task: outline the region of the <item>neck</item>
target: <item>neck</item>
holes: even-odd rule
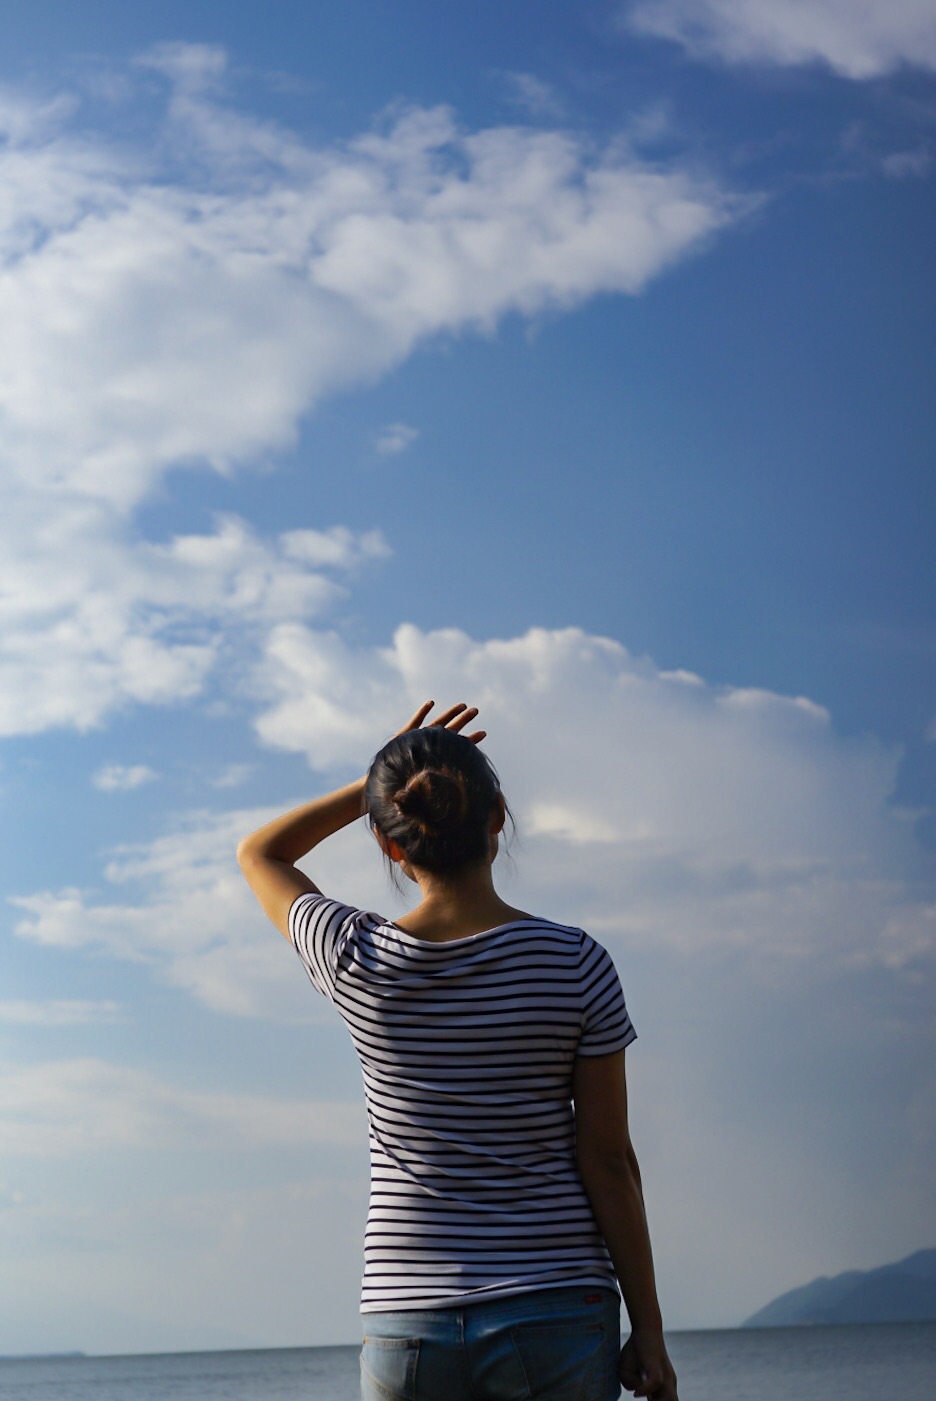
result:
[[[412,875],[419,885],[421,902],[397,923],[401,928],[420,937],[441,939],[465,937],[520,917],[525,913],[504,902],[495,890],[490,863],[486,862],[452,876],[444,877],[414,869]]]

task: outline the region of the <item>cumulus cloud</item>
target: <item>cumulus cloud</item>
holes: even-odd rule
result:
[[[936,68],[936,13],[928,0],[891,0],[885,5],[876,0],[630,0],[624,10],[624,23],[636,32],[677,42],[695,57],[745,64],[796,65],[821,62],[850,79],[872,79],[907,64]]]
[[[404,623],[387,646],[355,651],[339,634],[287,624],[270,631],[263,670],[272,704],[257,718],[257,730],[265,742],[305,754],[313,768],[363,761],[384,729],[426,695],[462,695],[481,706],[494,739],[517,767],[524,794],[558,809],[570,794],[582,794],[592,815],[620,842],[662,836],[675,843],[683,836],[729,839],[735,847],[775,844],[786,812],[812,813],[815,824],[835,840],[828,797],[814,768],[814,758],[824,752],[836,763],[828,713],[807,699],[742,688],[714,688],[692,673],[659,670],[650,660],[633,657],[621,643],[572,628],[556,631],[537,629],[514,639],[479,641],[454,628],[428,632]],[[850,766],[842,764],[837,781],[866,788],[869,798],[855,808],[878,811],[892,784],[896,757],[870,742]],[[734,796],[746,796],[761,815],[740,811]],[[620,765],[617,783],[601,780],[608,764]],[[759,795],[768,781],[774,801],[763,805]],[[785,847],[798,850],[802,837],[789,836]],[[554,753],[554,764],[541,765],[538,754]],[[709,801],[721,789],[722,801]]]
[[[91,777],[93,786],[104,792],[125,792],[132,791],[158,779],[158,774],[147,765],[122,765],[113,763],[104,766]]]
[[[248,648],[252,635],[272,622],[321,614],[343,594],[341,579],[364,562],[387,554],[387,546],[376,532],[290,530],[271,540],[262,538],[238,517],[220,517],[209,533],[177,535],[162,543],[133,538],[103,505],[71,499],[48,516],[37,493],[34,499],[13,493],[0,529],[0,735],[37,733],[54,726],[94,727],[115,710],[130,703],[171,704],[198,696],[217,667],[236,659],[239,646]]]
[[[262,671],[267,705],[255,723],[265,742],[303,755],[324,774],[361,768],[393,727],[425,697],[464,697],[480,705],[507,791],[519,814],[522,845],[521,886],[537,904],[633,947],[696,956],[731,950],[792,970],[808,958],[815,967],[887,968],[895,975],[930,976],[935,943],[931,908],[912,897],[906,874],[913,864],[912,832],[888,807],[899,755],[874,742],[838,739],[824,710],[805,698],[707,684],[689,673],[661,670],[613,641],[570,628],[481,643],[454,629],[428,633],[403,625],[387,647],[355,650],[337,635],[294,624],[272,630]],[[265,811],[193,814],[151,845],[117,850],[106,869],[109,897],[70,889],[18,896],[20,936],[55,948],[99,947],[120,957],[151,960],[164,977],[220,1010],[278,1016],[303,1016],[291,969],[259,918],[231,858],[237,839],[267,818]],[[339,896],[380,908],[389,897],[376,853],[366,851],[367,834],[354,828],[316,855],[315,875]]]
[[[270,702],[255,724],[264,741],[304,755],[315,769],[365,762],[383,734],[425,696],[463,697],[479,705],[522,819],[524,885],[557,903],[568,917],[647,947],[681,949],[744,948],[772,958],[871,959],[914,968],[933,948],[928,910],[907,896],[902,876],[913,865],[912,836],[888,805],[899,755],[872,741],[839,740],[825,711],[810,700],[743,688],[714,687],[686,672],[661,670],[612,641],[580,632],[536,630],[514,639],[477,642],[456,629],[429,632],[403,625],[389,646],[356,652],[335,634],[288,625],[271,632],[264,672]],[[895,906],[902,914],[894,935],[886,933]]]
[[[190,163],[186,179],[173,182],[134,153],[50,128],[48,109],[11,119],[0,161],[0,184],[11,192],[0,208],[0,315],[7,330],[0,355],[0,410],[6,466],[32,484],[71,488],[124,505],[138,500],[169,465],[203,460],[221,470],[292,442],[299,419],[323,393],[389,369],[429,335],[492,324],[505,312],[569,305],[602,291],[633,292],[732,218],[738,206],[714,183],[681,168],[642,165],[622,151],[592,151],[566,132],[505,129],[464,132],[446,109],[407,111],[388,126],[333,148],[306,147],[290,134],[218,105],[203,90],[202,78],[217,67],[217,52],[175,45],[157,64],[176,83],[166,137]],[[204,153],[227,158],[221,167],[197,160]]]
[[[0,533],[0,734],[31,733],[56,725],[93,726],[119,705],[187,700],[199,695],[243,622],[268,625],[319,613],[337,594],[324,573],[382,551],[378,537],[298,530],[266,541],[230,517],[208,532],[155,543],[140,534],[134,515],[170,468],[231,471],[294,444],[301,420],[326,393],[381,375],[434,335],[493,328],[504,314],[566,307],[603,292],[635,292],[740,215],[742,203],[688,166],[643,163],[621,145],[597,150],[566,131],[507,128],[465,131],[447,109],[405,110],[351,141],[319,146],[224,103],[225,52],[210,46],[170,44],[144,55],[135,73],[167,93],[157,139],[138,149],[79,126],[70,96],[39,103],[0,93],[0,465],[5,507]],[[378,451],[403,451],[416,430],[391,423],[378,439]]]

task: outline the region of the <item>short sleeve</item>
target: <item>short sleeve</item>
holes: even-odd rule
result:
[[[629,1017],[618,973],[608,952],[586,933],[582,935],[582,953],[580,969],[582,1001],[582,1028],[577,1054],[587,1056],[610,1055],[627,1047],[637,1036]]]
[[[331,1001],[335,1000],[337,976],[340,955],[361,916],[360,911],[317,893],[300,894],[290,907],[288,925],[290,938],[314,987]]]

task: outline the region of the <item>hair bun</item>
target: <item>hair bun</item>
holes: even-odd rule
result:
[[[491,857],[492,817],[505,810],[495,769],[482,751],[463,735],[437,725],[430,725],[395,735],[376,755],[368,771],[364,803],[371,829],[396,846],[411,868],[449,877]]]
[[[403,816],[414,822],[425,831],[438,831],[458,823],[466,817],[467,797],[464,780],[460,774],[444,769],[435,770],[423,769],[411,776],[406,784],[394,797],[395,805]]]

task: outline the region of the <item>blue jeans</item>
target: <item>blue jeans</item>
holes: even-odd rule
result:
[[[361,1401],[619,1401],[618,1363],[620,1347],[619,1299],[616,1293],[606,1289],[586,1286],[539,1290],[457,1308],[363,1314],[364,1340],[361,1357]]]

